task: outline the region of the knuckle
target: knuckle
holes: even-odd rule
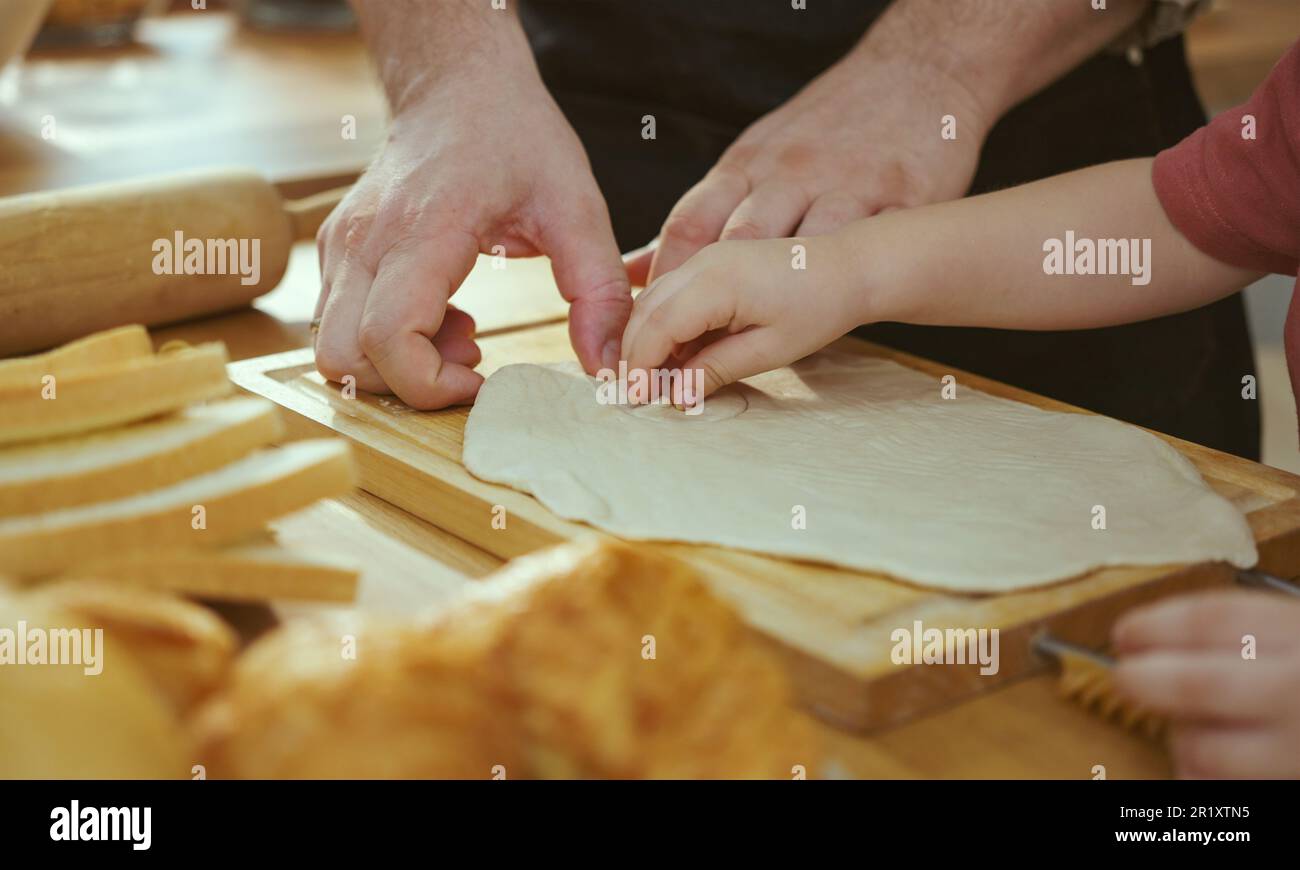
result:
[[[372,317],[363,317],[358,329],[357,340],[362,351],[369,359],[374,360],[382,358],[393,337],[394,331],[387,323]]]
[[[856,217],[863,209],[862,201],[854,194],[844,191],[836,191],[824,195],[818,199],[819,208],[829,217],[839,219],[850,217]]]
[[[370,229],[373,224],[373,219],[372,215],[352,214],[344,218],[342,222],[344,250],[346,254],[354,256],[360,254],[370,236]]]
[[[595,282],[585,295],[589,302],[608,304],[612,303],[621,306],[631,307],[631,290],[629,282],[625,274],[612,276]]]
[[[746,217],[731,219],[723,231],[722,238],[728,240],[755,240],[764,238],[766,234],[764,229],[756,220]]]
[[[412,239],[420,237],[425,221],[425,213],[420,209],[394,203],[382,211],[385,234],[399,241]]]
[[[322,345],[317,348],[315,359],[317,369],[322,376],[333,382],[340,382],[348,375],[355,375],[362,370],[362,362],[359,356],[327,345]]]
[[[703,371],[706,382],[721,385],[733,383],[734,379],[726,365],[715,357],[710,356],[699,360],[698,367]]]
[[[647,314],[645,320],[644,325],[646,329],[653,333],[661,333],[667,329],[669,321],[667,312],[668,306],[665,304],[660,304]]]
[[[707,175],[703,183],[728,191],[739,198],[748,194],[753,187],[749,175],[744,168],[756,154],[756,150],[748,147],[739,150],[734,154],[723,158]]]
[[[701,247],[715,240],[705,225],[690,212],[682,212],[670,215],[665,223],[662,234],[665,240],[697,247]]]

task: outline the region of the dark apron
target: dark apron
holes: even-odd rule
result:
[[[807,10],[795,11],[788,0],[524,0],[521,15],[545,81],[585,145],[623,250],[638,247],[655,236],[676,199],[703,176],[749,123],[783,103],[854,45],[887,3],[883,0],[809,0]],[[1241,296],[1235,295],[1203,309],[1127,326],[1085,331],[1036,332],[878,324],[855,331],[863,337],[1153,429],[1253,459],[1259,458],[1258,402],[1241,399],[1242,377],[1255,371]],[[989,135],[971,193],[980,193],[1112,160],[1151,155],[1179,141],[1206,120],[1190,80],[1181,40],[1171,40],[1149,51],[1143,65],[1135,67],[1122,56],[1100,54],[1005,116]],[[657,139],[641,139],[642,116],[656,117]],[[1064,230],[1044,226],[1044,237]]]

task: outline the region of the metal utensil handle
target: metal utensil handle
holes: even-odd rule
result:
[[[1032,638],[1031,649],[1039,654],[1058,661],[1065,655],[1071,654],[1088,658],[1107,668],[1112,667],[1115,663],[1114,658],[1088,648],[1062,640],[1045,631]]]
[[[1240,570],[1237,574],[1238,582],[1246,586],[1270,590],[1292,596],[1300,597],[1300,586],[1269,573],[1252,570]]]

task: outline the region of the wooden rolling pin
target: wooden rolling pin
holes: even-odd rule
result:
[[[311,237],[348,188],[333,189],[298,201],[285,201],[273,186],[255,173],[238,170],[201,172],[0,198],[0,357],[44,349],[101,330],[128,323],[161,324],[240,307],[275,287],[284,274],[293,242]]]

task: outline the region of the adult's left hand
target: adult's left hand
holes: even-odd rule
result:
[[[995,119],[974,93],[936,59],[918,55],[913,47],[898,51],[875,48],[869,38],[779,108],[755,122],[727,150],[714,168],[678,201],[663,226],[657,249],[639,252],[626,262],[633,285],[648,284],[718,239],[757,239],[826,234],[849,222],[885,211],[962,197],[969,188],[986,134]],[[951,115],[955,138],[944,138],[945,117]]]

